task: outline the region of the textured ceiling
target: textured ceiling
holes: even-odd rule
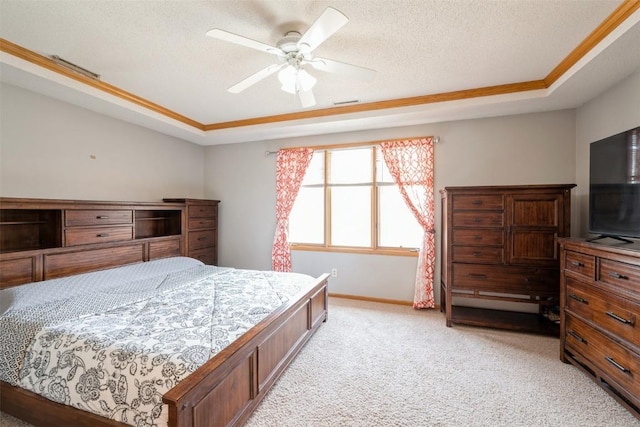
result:
[[[318,82],[314,89],[317,105],[310,110],[329,108],[340,102],[376,103],[390,100],[544,79],[620,5],[620,0],[356,0],[312,1],[257,0],[187,1],[81,1],[0,0],[0,37],[43,56],[56,55],[97,73],[107,83],[205,125],[305,111],[294,96],[281,91],[275,74],[237,95],[225,89],[275,61],[272,55],[204,36],[209,29],[220,28],[273,46],[289,29],[304,32],[329,5],[348,16],[350,21],[316,50],[316,55],[377,70],[372,82],[357,81],[344,76],[312,70]],[[2,59],[2,80],[204,144],[232,142],[342,130],[347,130],[548,109],[575,107],[637,70],[640,65],[640,15],[638,11],[610,38],[562,80],[563,96],[554,98],[550,91],[511,97],[507,99],[435,104],[408,109],[383,110],[311,120],[296,120],[265,125],[205,132],[171,121],[96,92],[3,54]],[[451,115],[446,112],[465,110],[465,114]]]

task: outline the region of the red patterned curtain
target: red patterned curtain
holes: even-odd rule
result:
[[[276,229],[272,252],[272,271],[288,272],[292,270],[290,250],[288,239],[288,222],[289,216],[303,180],[308,166],[313,156],[313,149],[307,148],[297,148],[279,150],[277,155],[276,178]]]
[[[433,137],[416,139],[384,142],[380,144],[384,160],[406,203],[424,230],[423,241],[420,249],[416,275],[413,308],[431,308],[435,306],[434,299],[433,284],[435,268],[435,214],[434,187],[434,148]]]

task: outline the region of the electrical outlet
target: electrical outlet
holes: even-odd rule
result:
[[[337,269],[338,268],[332,268],[331,272],[331,276],[333,277],[337,277],[338,276]]]

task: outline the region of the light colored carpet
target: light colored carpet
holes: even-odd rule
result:
[[[331,298],[328,322],[322,326],[287,370],[248,421],[247,427],[279,426],[534,426],[618,427],[639,426],[640,422],[613,399],[574,367],[559,361],[559,339],[504,331],[457,326],[446,329],[443,315],[437,311],[427,310],[416,311],[409,307]],[[0,426],[22,427],[27,425],[0,413]]]

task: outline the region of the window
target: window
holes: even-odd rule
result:
[[[421,243],[423,231],[403,199],[383,160],[378,146],[319,150],[315,151],[289,218],[289,240],[296,249],[310,249],[327,248],[341,250],[414,253]]]

